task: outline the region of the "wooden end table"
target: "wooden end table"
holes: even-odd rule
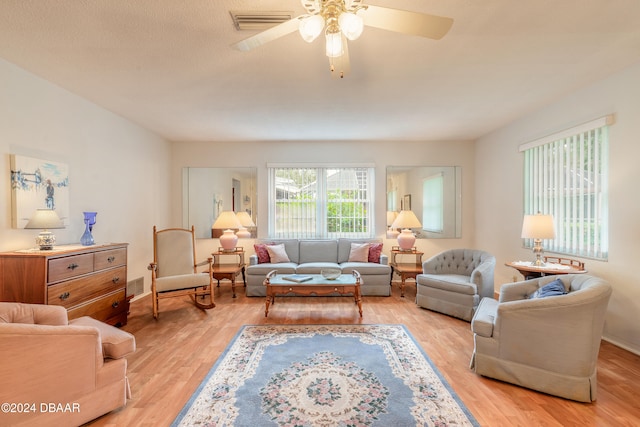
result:
[[[391,260],[390,264],[391,270],[391,285],[393,278],[394,272],[400,276],[401,280],[401,284],[400,288],[401,292],[401,297],[404,297],[404,288],[406,279],[411,278],[415,280],[417,275],[423,273],[422,264],[422,258],[423,252],[417,251],[415,247],[408,250],[399,249],[400,247],[394,246],[391,250]],[[415,263],[398,263],[396,259],[398,255],[413,255],[415,259]]]
[[[401,289],[401,297],[404,297],[404,288],[406,279],[411,278],[415,280],[418,274],[422,274],[423,269],[421,264],[404,263],[400,263],[391,266],[392,270],[392,278],[394,272],[400,276],[401,280],[400,291]]]
[[[310,276],[311,280],[298,283],[290,281],[284,278],[289,274],[278,275],[276,270],[272,270],[267,275],[263,283],[266,287],[265,317],[268,317],[269,307],[271,304],[275,304],[275,296],[292,293],[301,296],[323,296],[335,293],[339,293],[340,295],[353,294],[354,300],[358,307],[360,317],[362,317],[362,302],[360,289],[361,279],[359,272],[355,270],[350,274],[343,274],[334,280],[326,279],[320,274],[304,274],[304,276]]]
[[[516,261],[505,263],[506,266],[516,269],[527,280],[544,276],[551,275],[578,274],[582,274],[587,272],[583,262],[571,259],[551,256],[544,256],[545,266],[536,266],[527,262],[516,262]]]
[[[242,247],[236,247],[233,251],[229,251],[219,248],[217,252],[212,253],[214,260],[212,267],[212,275],[213,279],[217,280],[218,284],[217,286],[220,287],[220,280],[230,280],[233,294],[233,298],[236,298],[235,286],[236,282],[236,277],[242,272],[243,283],[246,288],[245,266],[244,259],[244,251]],[[220,258],[223,256],[228,256],[230,255],[236,256],[238,259],[238,263],[220,263]]]

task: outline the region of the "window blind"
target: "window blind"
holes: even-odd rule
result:
[[[598,120],[584,126],[558,134],[559,138],[547,138],[541,143],[528,143],[524,147],[524,214],[540,213],[553,215],[556,229],[556,238],[548,241],[543,245],[548,251],[607,260],[608,252],[608,145],[608,120]],[[525,246],[532,247],[531,239],[525,239]]]

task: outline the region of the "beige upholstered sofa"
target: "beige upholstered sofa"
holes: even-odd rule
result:
[[[607,306],[612,290],[611,286],[600,278],[582,274],[550,276],[521,282],[506,284],[501,287],[499,301],[487,298],[483,299],[471,323],[475,347],[470,366],[478,374],[565,398],[585,402],[596,400],[597,384],[596,367]],[[540,298],[528,298],[533,292],[559,278],[567,294]]]
[[[126,372],[127,364],[125,356],[135,350],[135,338],[131,334],[88,317],[67,321],[67,310],[60,306],[0,302],[0,401],[5,405],[0,413],[0,426],[78,426],[124,405],[130,393]]]
[[[463,249],[452,249],[440,253],[423,262],[423,274],[417,275],[416,280],[416,302],[418,306],[442,313],[465,320],[470,321],[481,299],[487,297],[493,297],[494,291],[494,272],[496,261],[494,256],[481,250]]]
[[[266,276],[271,270],[277,270],[278,274],[319,274],[323,268],[339,268],[343,274],[351,274],[354,269],[360,273],[362,279],[361,292],[363,296],[389,296],[391,292],[390,280],[391,272],[387,255],[381,253],[377,262],[358,262],[349,260],[352,244],[360,244],[365,243],[381,245],[380,241],[373,239],[357,239],[341,238],[339,239],[307,240],[289,239],[260,241],[256,244],[283,244],[289,262],[268,262],[260,263],[257,255],[250,255],[250,264],[246,270],[247,287],[246,288],[246,296],[266,296],[266,289],[263,283]],[[380,251],[381,246],[377,246]]]

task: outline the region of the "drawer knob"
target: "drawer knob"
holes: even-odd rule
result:
[[[79,267],[79,265],[75,263],[72,263],[68,265],[67,269],[73,270]]]
[[[64,301],[65,300],[69,298],[70,297],[70,293],[69,292],[65,292],[59,296],[60,299]]]
[[[117,276],[116,276],[114,277],[113,277],[112,281],[115,285],[116,284],[120,281],[120,278]]]
[[[113,308],[117,308],[119,306],[119,302],[117,301],[113,303],[112,306]]]
[[[115,256],[111,256],[107,258],[108,263],[113,263],[115,260]]]

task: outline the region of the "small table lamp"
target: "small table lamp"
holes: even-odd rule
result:
[[[55,237],[53,233],[48,230],[51,229],[61,229],[65,226],[55,211],[50,209],[37,209],[26,225],[24,229],[43,229],[36,238],[36,244],[38,244],[41,250],[52,250],[55,243]]]
[[[422,227],[421,223],[413,212],[409,210],[402,210],[397,217],[391,226],[394,230],[398,228],[403,229],[397,238],[399,247],[403,250],[410,250],[413,246],[416,240],[415,236],[411,230],[411,228],[417,228]]]
[[[552,215],[544,215],[539,212],[534,215],[524,215],[521,238],[534,238],[534,243],[533,252],[536,256],[536,260],[532,262],[532,265],[537,266],[544,266],[545,264],[542,259],[542,255],[544,252],[542,245],[542,239],[551,239],[555,238],[555,227]]]
[[[248,212],[244,211],[235,213],[237,218],[241,224],[240,228],[236,234],[239,238],[251,238],[251,232],[246,228],[251,227],[255,227],[255,224],[248,213]]]
[[[233,211],[222,211],[213,224],[212,229],[220,229],[224,230],[222,235],[219,238],[221,247],[227,251],[232,251],[234,250],[238,240],[238,235],[237,237],[233,229],[238,229],[242,226],[240,222]]]
[[[398,215],[398,213],[394,211],[387,211],[386,219],[386,223],[388,227],[387,234],[386,232],[386,237],[390,239],[394,239],[398,237],[399,232],[395,229],[392,228],[392,225]]]

